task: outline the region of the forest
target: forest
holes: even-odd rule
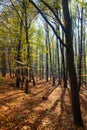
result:
[[[87,0],[0,0],[0,130],[87,130],[87,66]]]

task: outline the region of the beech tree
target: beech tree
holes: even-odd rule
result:
[[[55,12],[54,8],[51,6],[46,2],[42,0],[41,1],[53,14],[55,18],[56,16],[57,21],[61,26],[65,34],[66,42],[66,44],[63,43],[65,42],[63,42],[53,26],[52,25],[48,20],[42,11],[34,1],[30,0],[29,0],[39,12],[42,16],[52,29],[59,40],[60,42],[60,44],[64,45],[66,48],[66,53],[67,63],[69,74],[70,79],[71,95],[72,107],[73,113],[74,123],[79,126],[83,126],[82,116],[81,115],[80,104],[79,95],[78,86],[76,73],[74,61],[74,55],[73,46],[72,31],[71,20],[69,11],[68,0],[62,0],[62,6],[64,18],[64,23],[65,21],[64,27],[63,25],[58,17]]]
[[[2,69],[4,75],[4,70],[8,69],[10,72],[10,76],[12,70],[16,70],[17,77],[16,78],[16,86],[20,88],[20,84],[22,89],[25,89],[25,92],[28,93],[29,86],[29,82],[33,82],[35,84],[34,74],[36,74],[36,80],[47,78],[46,79],[47,82],[49,78],[49,74],[52,81],[53,85],[55,85],[55,75],[56,73],[59,85],[63,81],[65,89],[67,86],[67,82],[69,79],[71,95],[71,100],[73,113],[74,123],[79,126],[83,126],[83,124],[80,107],[79,93],[79,89],[81,85],[84,75],[86,81],[87,65],[87,58],[86,54],[87,50],[86,43],[86,37],[87,33],[86,24],[86,15],[87,9],[83,0],[82,1],[78,0],[76,3],[76,0],[71,1],[65,0],[36,0],[38,1],[32,0],[5,0],[5,2],[1,0],[0,4],[3,3],[2,9],[0,13],[0,50],[4,47],[4,51],[0,53],[1,60],[0,61]],[[45,21],[45,26],[43,21],[41,21],[41,16],[35,17],[39,12],[42,16]],[[69,76],[67,80],[67,71]],[[41,28],[39,24],[43,24]],[[25,80],[25,87],[23,84]],[[21,77],[22,79],[22,85],[21,82]],[[6,1],[8,3],[6,6]],[[37,22],[39,18],[39,23]],[[5,3],[5,8],[4,6]]]

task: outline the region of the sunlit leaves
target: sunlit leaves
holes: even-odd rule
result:
[[[76,4],[81,7],[86,7],[87,3],[85,0],[75,0],[71,2],[74,4]]]
[[[61,0],[45,0],[47,3],[55,9],[61,8],[60,7]],[[43,1],[44,0],[42,0],[42,1]]]

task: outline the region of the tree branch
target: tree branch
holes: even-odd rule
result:
[[[10,0],[11,3],[14,9],[18,15],[20,20],[23,21],[23,20],[20,15],[18,11],[12,1],[13,0]],[[23,23],[22,21],[23,26],[25,27]]]
[[[42,0],[41,1],[53,14],[61,26],[64,32],[65,32],[65,29],[63,25],[58,17],[58,16],[54,11],[52,7],[44,1]]]
[[[29,23],[28,28],[29,29],[31,25],[31,23],[35,17],[36,17],[38,13],[36,13],[31,19]]]
[[[55,29],[52,25],[48,20],[44,14],[43,13],[32,0],[29,0],[29,1],[38,11],[41,15],[51,28],[59,40],[61,45],[62,44],[65,48],[66,47],[66,43],[65,45],[63,41],[57,33]]]

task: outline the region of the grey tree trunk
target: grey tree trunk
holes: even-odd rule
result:
[[[82,6],[81,13],[81,39],[79,47],[79,68],[77,69],[79,69],[78,73],[79,79],[79,84],[78,82],[79,86],[79,90],[80,92],[81,81],[81,77],[82,65],[82,47],[83,35],[83,8]]]
[[[46,30],[45,28],[46,32],[46,80],[48,83],[48,68],[49,70],[48,65],[48,51],[49,39],[49,30],[47,22],[46,25]]]
[[[2,54],[2,66],[1,70],[3,78],[6,74],[6,55],[4,51]]]
[[[17,55],[17,61],[21,61],[21,52],[20,54],[21,48],[21,46],[22,42],[21,44],[22,31],[22,27],[23,23],[22,22],[24,21],[20,20],[20,33],[18,39],[18,43],[17,52],[18,50]],[[16,79],[16,87],[20,88],[20,80],[21,82],[20,76],[20,72],[19,65],[20,67],[19,63],[17,63],[17,67],[18,67],[16,71],[16,76],[17,74]]]

